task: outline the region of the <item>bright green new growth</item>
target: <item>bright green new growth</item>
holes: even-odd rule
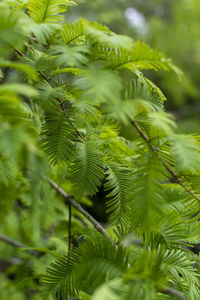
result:
[[[4,224],[1,233],[23,241],[35,247],[44,256],[33,258],[33,278],[41,279],[43,289],[34,281],[28,285],[34,292],[28,299],[89,299],[93,300],[158,299],[200,299],[198,264],[198,256],[191,251],[190,244],[200,242],[199,210],[200,198],[200,144],[198,136],[177,134],[174,118],[163,110],[165,97],[159,88],[144,75],[143,70],[154,70],[175,71],[179,77],[182,73],[162,54],[143,43],[113,33],[107,27],[81,19],[72,24],[63,23],[63,14],[69,5],[73,5],[74,1],[48,0],[12,0],[0,2],[0,66],[1,70],[0,103],[0,189],[1,193],[0,212]],[[78,203],[91,204],[92,197],[102,189],[104,194],[108,224],[105,228],[81,209]],[[57,187],[49,178],[60,184],[67,193]],[[49,254],[59,257],[54,263]],[[26,254],[19,254],[22,260],[26,258]],[[14,296],[8,292],[7,300]],[[25,295],[21,294],[20,299],[27,299]],[[66,205],[70,202],[68,213]],[[124,132],[128,128],[128,137]],[[17,282],[14,290],[18,288]]]

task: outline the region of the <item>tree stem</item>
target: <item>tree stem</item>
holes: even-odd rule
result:
[[[50,178],[49,181],[53,188],[65,199],[76,209],[84,216],[88,219],[89,222],[93,224],[93,225],[97,230],[111,241],[112,241],[111,237],[110,236],[99,222],[91,215],[79,204],[72,198],[74,197],[68,194],[52,180]]]
[[[37,257],[40,257],[45,254],[41,251],[37,251],[33,249],[27,249],[25,248],[29,248],[29,247],[18,241],[11,239],[11,238],[4,235],[0,235],[0,240],[9,244],[15,247],[19,248],[26,249],[26,253],[27,251],[28,253]]]
[[[165,289],[161,291],[163,294],[166,294],[177,297],[178,298],[183,300],[184,299],[184,295],[180,292],[177,290],[170,287],[166,287]]]
[[[72,233],[71,235],[72,227],[72,213],[71,204],[69,201],[68,206],[69,215],[68,228],[68,251],[72,250],[71,249],[71,247]]]

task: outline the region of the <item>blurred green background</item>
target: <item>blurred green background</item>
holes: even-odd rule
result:
[[[70,9],[67,14],[66,21],[74,21],[80,17],[106,24],[111,30],[119,34],[127,35],[131,36],[134,40],[141,40],[146,42],[163,53],[167,56],[171,57],[174,63],[183,70],[184,75],[180,81],[174,74],[159,72],[149,72],[148,76],[162,89],[168,100],[166,104],[166,109],[174,115],[179,125],[179,131],[189,133],[200,133],[200,49],[200,0],[94,0],[77,0],[77,7]]]

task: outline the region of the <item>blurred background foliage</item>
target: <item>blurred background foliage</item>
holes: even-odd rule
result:
[[[77,5],[76,9],[71,8],[67,14],[66,21],[72,22],[80,17],[106,24],[111,30],[119,34],[127,35],[131,37],[135,40],[145,41],[151,46],[158,49],[168,56],[184,71],[184,75],[180,80],[173,74],[169,72],[148,72],[148,77],[152,79],[161,89],[167,97],[166,109],[174,114],[179,125],[180,131],[188,133],[200,133],[199,121],[200,111],[200,86],[199,81],[200,59],[200,0],[107,0],[77,0]]]

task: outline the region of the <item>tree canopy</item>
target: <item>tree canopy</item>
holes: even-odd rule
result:
[[[2,0],[0,4],[0,108],[0,189],[1,193],[0,208],[1,221],[0,238],[0,291],[1,299],[31,300],[106,299],[110,300],[143,299],[149,300],[180,299],[198,300],[200,296],[198,255],[193,252],[193,244],[199,243],[200,229],[199,222],[200,186],[200,139],[198,135],[180,134],[173,116],[165,111],[166,97],[162,91],[147,75],[144,70],[169,72],[180,79],[183,73],[167,56],[145,43],[111,31],[107,26],[81,18],[71,23],[64,21],[64,14],[69,6],[75,6],[75,2],[68,0]],[[89,209],[101,193],[101,207],[104,211],[105,223],[94,216]]]

